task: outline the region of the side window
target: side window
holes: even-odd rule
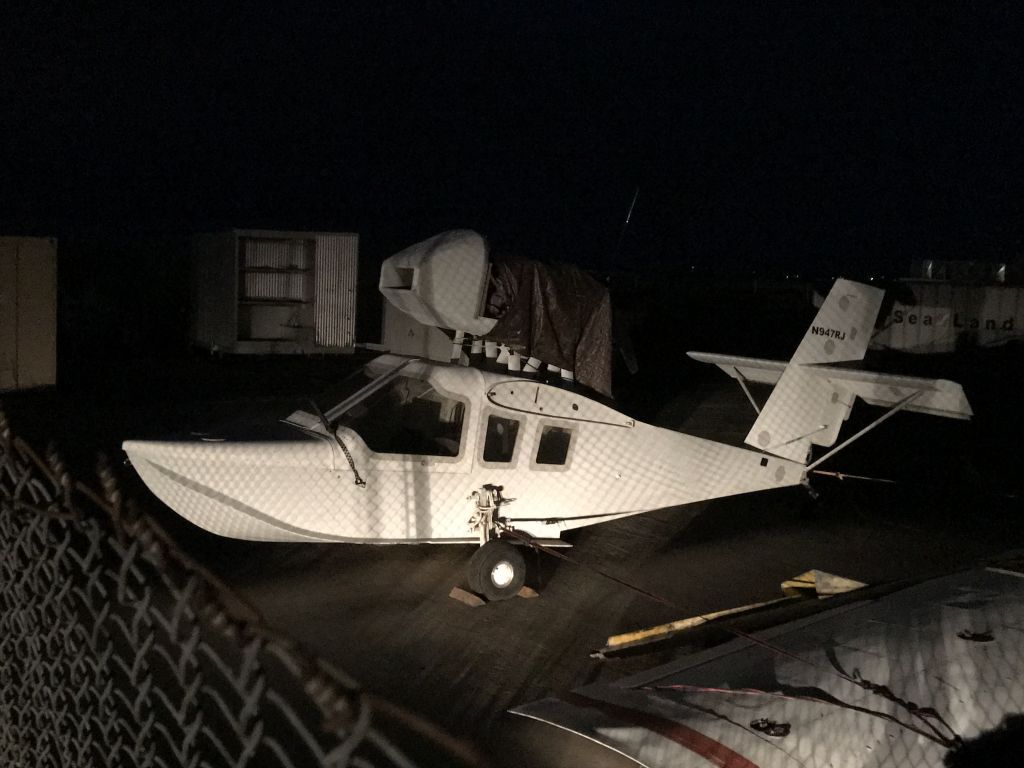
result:
[[[518,420],[506,418],[490,414],[487,421],[482,460],[486,462],[501,462],[506,463],[512,460],[520,424]]]
[[[572,437],[572,430],[558,426],[546,425],[542,429],[537,450],[536,463],[540,465],[565,465]]]

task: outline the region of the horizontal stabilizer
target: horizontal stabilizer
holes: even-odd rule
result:
[[[780,378],[787,365],[786,361],[779,361],[690,351],[686,354],[696,361],[716,365],[727,374],[736,380],[774,385]]]
[[[827,447],[834,445],[857,397],[872,405],[966,420],[973,414],[961,386],[952,381],[911,377],[816,365],[790,365],[776,386],[768,402],[776,406],[764,408],[744,442],[773,454],[796,461],[806,461],[812,444]]]
[[[857,397],[872,405],[966,420],[973,414],[961,386],[952,381],[904,376],[858,370],[837,365],[862,360],[880,307],[883,291],[873,287],[841,279],[836,282],[790,362],[695,352],[688,353],[695,360],[716,365],[746,388],[746,382],[769,384],[774,387],[745,440],[748,445],[793,461],[807,462],[812,444],[827,447],[834,445]]]
[[[949,380],[921,378],[822,365],[810,365],[803,368],[811,375],[832,383],[832,391],[849,393],[872,405],[887,407],[895,405],[913,393],[918,393],[902,410],[967,420],[973,413],[960,384]],[[741,381],[773,385],[777,383],[788,363],[781,361],[689,351],[688,356],[697,361],[716,365],[731,377]]]
[[[825,366],[807,367],[815,375],[823,377],[831,383],[834,391],[841,392],[845,391],[871,405],[891,407],[911,397],[902,410],[958,419],[968,419],[974,414],[961,385],[949,380],[923,378]]]

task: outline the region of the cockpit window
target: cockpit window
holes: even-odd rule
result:
[[[443,456],[457,456],[460,452],[465,411],[465,403],[437,391],[427,381],[400,374],[372,394],[351,406],[333,422],[333,426],[345,426],[355,431],[373,451],[380,453]]]
[[[490,414],[487,421],[482,460],[486,462],[493,462],[506,463],[512,461],[514,454],[520,421]]]

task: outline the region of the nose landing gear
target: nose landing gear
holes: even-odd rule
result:
[[[526,581],[526,562],[519,547],[502,538],[502,532],[508,530],[508,524],[505,518],[499,516],[501,507],[513,501],[502,496],[503,487],[488,484],[473,492],[471,498],[475,503],[474,513],[469,522],[470,528],[479,534],[481,547],[472,555],[467,567],[467,579],[471,590],[489,601],[506,600],[519,594]]]

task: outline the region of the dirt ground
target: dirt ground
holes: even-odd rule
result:
[[[468,546],[392,546],[259,544],[221,539],[192,527],[159,505],[127,471],[128,490],[167,523],[189,552],[209,566],[257,608],[271,627],[284,631],[376,692],[425,716],[473,743],[497,766],[608,766],[632,764],[580,739],[506,713],[510,707],[596,681],[608,681],[667,660],[679,647],[621,659],[600,660],[589,657],[611,634],[778,596],[780,581],[813,567],[873,584],[919,578],[965,567],[1024,545],[1019,500],[1004,496],[1006,487],[982,481],[974,457],[994,449],[969,425],[901,413],[868,436],[858,451],[822,466],[898,480],[895,484],[817,477],[814,484],[823,496],[814,504],[800,488],[721,500],[619,520],[569,534],[573,564],[536,556],[538,599],[517,599],[473,609],[448,597],[473,549]],[[191,392],[189,383],[214,361],[195,361],[174,372],[173,384],[144,388],[153,371],[136,370],[122,397],[111,397],[98,379],[92,391],[84,381],[72,400],[55,394],[5,397],[17,431],[67,437],[73,453],[103,447],[113,453],[123,437],[157,437],[214,417],[275,418],[288,414],[297,380],[310,386],[328,381],[352,361],[310,360],[280,366],[256,361],[221,363],[222,386]],[[715,371],[688,382],[658,416],[659,425],[738,444],[752,419],[751,407],[734,383]],[[598,574],[603,571],[663,598],[657,602]]]

